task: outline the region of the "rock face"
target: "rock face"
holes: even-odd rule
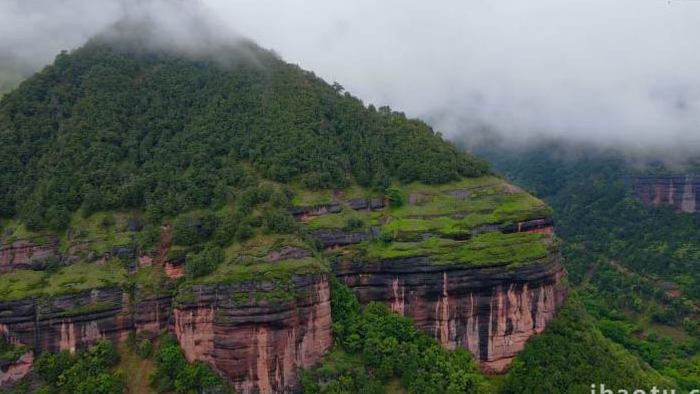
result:
[[[679,176],[648,176],[636,177],[632,179],[633,188],[635,192],[645,205],[650,206],[658,206],[667,205],[672,207],[681,212],[692,213],[700,210],[700,175],[681,175]]]
[[[131,306],[128,294],[117,288],[91,290],[86,292],[45,299],[30,298],[16,301],[8,301],[0,303],[0,332],[12,343],[32,346],[37,352],[67,350],[73,352],[87,347],[103,339],[124,340],[131,330],[156,332],[167,327],[171,301],[169,297],[143,299]]]
[[[342,230],[332,229],[324,229],[314,230],[309,233],[317,240],[324,249],[340,247],[355,244],[375,238],[379,235],[379,231],[376,227],[367,231],[363,231],[347,232]]]
[[[34,360],[34,356],[33,352],[29,351],[20,356],[16,361],[5,363],[0,362],[0,387],[12,384],[20,380],[30,372],[32,368]]]
[[[564,272],[557,255],[552,255],[547,259],[521,267],[511,268],[496,267],[484,268],[473,268],[437,265],[425,257],[419,257],[385,260],[378,264],[340,263],[335,265],[334,270],[344,283],[355,291],[362,303],[377,301],[389,304],[392,310],[415,321],[418,327],[436,339],[449,349],[464,347],[470,350],[486,372],[502,372],[507,368],[515,355],[523,349],[528,338],[543,331],[563,303],[567,290],[561,282]]]
[[[42,299],[31,298],[0,303],[0,332],[10,343],[27,345],[39,352],[67,350],[73,352],[87,347],[103,339],[124,341],[130,332],[146,332],[155,333],[168,329],[175,333],[188,359],[204,361],[229,380],[239,392],[250,393],[287,392],[298,387],[298,369],[312,367],[332,345],[332,335],[329,285],[327,275],[318,274],[293,277],[293,288],[285,289],[284,295],[295,294],[289,299],[275,299],[275,285],[261,282],[219,285],[198,285],[191,290],[193,298],[188,301],[179,300],[174,303],[171,296],[132,296],[118,288],[96,289],[81,293]],[[23,358],[20,363],[5,366],[1,375],[2,382],[10,383],[32,365]]]
[[[225,377],[239,392],[248,393],[286,392],[298,387],[298,369],[312,366],[332,345],[331,326],[330,293],[327,275],[295,276],[290,294],[294,294],[293,298],[285,300],[259,300],[272,285],[260,283],[205,285],[197,285],[192,288],[191,299],[186,300],[178,299],[174,308],[174,331],[188,359],[205,361]]]

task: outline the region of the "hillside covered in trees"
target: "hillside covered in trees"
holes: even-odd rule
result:
[[[669,206],[645,206],[634,190],[633,179],[639,176],[697,173],[698,165],[691,163],[684,167],[670,167],[657,160],[632,160],[621,151],[575,147],[559,142],[551,142],[527,149],[512,150],[491,146],[479,148],[479,152],[493,162],[495,168],[510,179],[546,200],[554,209],[558,235],[564,240],[562,250],[571,283],[575,287],[592,322],[603,335],[626,349],[667,379],[673,380],[682,389],[689,390],[700,386],[700,333],[697,322],[700,299],[700,232],[700,215],[680,212]]]
[[[18,216],[31,228],[65,229],[71,213],[79,209],[88,214],[101,210],[141,208],[154,220],[196,208],[222,204],[255,176],[279,182],[296,182],[309,189],[349,186],[353,183],[382,190],[394,179],[406,182],[440,183],[486,173],[485,163],[456,150],[420,120],[412,120],[385,107],[376,109],[343,92],[341,85],[330,85],[313,75],[247,42],[231,49],[227,57],[191,57],[141,50],[122,43],[96,38],[75,52],[59,54],[56,61],[2,100],[0,110],[0,214],[5,217]]]

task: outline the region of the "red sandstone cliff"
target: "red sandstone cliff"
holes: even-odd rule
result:
[[[313,366],[332,345],[330,299],[328,279],[324,274],[294,276],[291,287],[275,292],[276,285],[262,281],[231,284],[190,285],[181,289],[178,297],[132,294],[120,288],[104,288],[58,297],[0,302],[0,333],[13,342],[32,346],[37,352],[81,349],[101,339],[123,340],[131,332],[157,332],[168,329],[175,333],[188,359],[205,361],[243,393],[287,392],[298,388],[298,369]],[[481,268],[462,265],[435,265],[426,257],[395,259],[369,264],[341,262],[334,266],[334,273],[356,292],[363,303],[374,301],[387,302],[395,312],[412,318],[420,328],[451,349],[461,346],[469,349],[487,372],[502,372],[531,335],[539,334],[554,316],[564,298],[563,271],[556,250],[548,258],[520,266]],[[40,243],[17,242],[0,249],[0,270],[35,267],[38,263],[57,256],[56,242]],[[336,248],[371,240],[379,235],[378,227],[354,232],[324,229],[311,231],[323,247]],[[553,235],[552,221],[545,218],[513,223],[493,223],[474,228],[472,236],[484,232],[534,232]],[[156,256],[137,256],[134,250],[114,250],[144,265],[160,264],[173,279],[181,275],[182,262],[164,261],[170,242],[166,239]],[[388,203],[383,199],[356,199],[343,202],[354,210],[384,210]],[[310,216],[338,213],[340,208],[334,204],[313,209],[299,208],[292,212],[301,222]],[[297,249],[289,248],[275,253],[298,253]],[[273,255],[265,261],[273,262],[282,257]],[[15,372],[28,368],[24,362]],[[59,258],[68,265],[72,258]]]
[[[30,346],[38,352],[67,350],[72,352],[89,346],[102,339],[124,340],[130,331],[143,332],[141,331],[157,332],[167,327],[170,310],[171,301],[169,296],[141,298],[138,302],[130,303],[128,294],[121,289],[115,288],[106,288],[46,299],[32,298],[14,301],[0,302],[0,333],[12,343]]]
[[[679,176],[651,176],[635,177],[632,181],[635,192],[646,206],[658,206],[667,205],[672,207],[679,211],[689,213],[694,213],[700,209],[700,176],[694,175],[683,175]]]
[[[506,370],[517,353],[521,351],[531,336],[541,333],[555,316],[566,296],[566,287],[563,283],[564,271],[556,245],[552,243],[554,235],[554,223],[550,218],[539,216],[536,210],[531,217],[523,221],[486,223],[471,228],[469,232],[455,235],[425,232],[401,234],[407,240],[424,239],[428,237],[454,238],[463,241],[483,233],[518,233],[523,232],[544,234],[550,247],[547,258],[514,266],[476,267],[469,263],[437,264],[428,257],[407,257],[368,262],[353,257],[347,260],[341,250],[332,268],[334,273],[356,293],[361,303],[366,304],[372,301],[385,302],[395,312],[412,319],[418,327],[450,349],[461,347],[469,349],[486,372],[498,373]],[[430,191],[409,193],[407,202],[411,207],[431,203],[431,199],[453,198],[450,203],[457,206],[461,200],[492,198],[496,195],[513,195],[524,191],[501,181],[495,181],[486,186],[462,187],[439,192]],[[347,231],[337,228],[314,229],[310,232],[324,248],[334,251],[377,238],[382,230],[379,226],[366,229]],[[321,206],[296,208],[294,213],[301,222],[318,215],[331,215],[341,211],[341,206],[358,211],[387,209],[387,202],[372,204],[366,199],[364,205],[348,201],[337,201]],[[469,211],[440,213],[435,208],[429,217],[464,217]],[[481,189],[495,188],[491,193],[481,198],[478,194]],[[391,211],[385,211],[383,224],[391,220]]]
[[[285,294],[295,295],[285,300],[265,299],[265,294],[274,289],[274,285],[260,282],[229,285],[201,285],[191,289],[194,298],[189,301],[179,300],[173,304],[171,296],[135,296],[132,302],[129,294],[118,288],[95,289],[91,291],[46,299],[27,299],[0,303],[0,333],[12,343],[28,345],[40,352],[83,349],[103,339],[125,340],[129,332],[158,332],[168,328],[175,333],[188,359],[207,362],[232,383],[238,391],[245,393],[287,392],[298,387],[298,369],[312,367],[332,345],[329,279],[324,274],[293,277],[293,288],[287,289]],[[31,367],[31,361],[8,365],[0,379],[9,383],[23,371]]]
[[[10,362],[0,362],[0,388],[6,385],[10,385],[20,380],[30,372],[33,366],[34,359],[34,355],[32,351],[28,351],[22,355],[17,360]]]
[[[515,355],[524,348],[526,341],[533,335],[541,333],[563,303],[567,291],[561,280],[565,273],[556,254],[547,259],[517,268],[492,267],[488,268],[474,268],[454,266],[437,266],[425,257],[420,257],[385,260],[378,264],[363,264],[344,262],[335,265],[334,270],[344,283],[355,291],[361,302],[379,301],[389,304],[392,310],[415,321],[416,325],[450,349],[464,347],[469,349],[486,372],[502,372],[507,368]]]
[[[332,345],[331,326],[330,293],[328,279],[324,274],[294,277],[294,288],[289,290],[294,296],[287,300],[254,300],[264,296],[271,284],[257,283],[218,285],[198,285],[191,289],[192,299],[185,301],[179,299],[174,306],[174,331],[188,359],[205,361],[228,380],[241,393],[259,393],[286,392],[298,387],[298,369],[312,367]],[[244,301],[235,301],[242,296]]]

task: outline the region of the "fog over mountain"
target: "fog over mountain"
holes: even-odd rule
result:
[[[179,49],[205,51],[237,38],[236,31],[281,54],[286,60],[300,64],[330,81],[339,81],[353,94],[378,105],[387,104],[412,116],[421,116],[454,140],[472,137],[474,131],[488,129],[506,135],[511,143],[524,143],[546,136],[634,149],[693,152],[700,146],[700,1],[680,0],[553,1],[437,1],[429,3],[410,0],[369,1],[301,0],[278,1],[264,0],[141,1],[7,0],[0,3],[0,76],[0,81],[33,72],[49,62],[59,50],[75,48],[92,36],[125,17],[148,21],[153,44]]]

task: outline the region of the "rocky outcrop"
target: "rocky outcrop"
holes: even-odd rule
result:
[[[131,268],[135,268],[137,260],[135,247],[126,245],[114,247],[110,250],[103,253],[97,253],[91,250],[90,243],[76,243],[69,246],[64,253],[59,253],[59,240],[54,235],[27,239],[21,239],[10,242],[0,243],[0,272],[5,272],[22,269],[43,270],[50,264],[68,265],[83,261],[94,262],[103,262],[113,258],[117,258],[129,264]]]
[[[310,206],[299,206],[290,208],[290,213],[299,221],[304,222],[314,216],[318,216],[322,215],[340,213],[345,205],[351,209],[358,211],[363,210],[370,210],[368,211],[380,210],[388,206],[388,200],[385,198],[374,197],[372,198],[352,198],[345,200],[334,201],[326,204],[321,204]]]
[[[327,275],[294,276],[292,287],[285,290],[283,294],[292,295],[289,299],[276,300],[269,297],[274,297],[275,285],[270,283],[252,283],[205,285],[194,285],[186,297],[179,296],[174,308],[174,331],[188,359],[205,361],[226,378],[239,391],[245,393],[287,392],[298,387],[298,369],[309,367],[316,363],[332,344],[331,327],[330,293]]]
[[[376,226],[366,231],[346,231],[339,229],[320,229],[311,231],[310,235],[320,243],[321,247],[325,249],[345,246],[354,244],[373,239],[379,236],[380,230]]]
[[[12,343],[27,345],[39,352],[67,350],[73,352],[93,344],[102,339],[124,340],[131,330],[156,332],[167,327],[171,302],[168,296],[144,298],[135,303],[131,303],[129,295],[119,288],[104,288],[80,293],[49,298],[32,298],[15,301],[0,302],[0,333]]]
[[[333,213],[338,213],[342,211],[342,205],[338,202],[333,202],[331,203],[318,205],[314,206],[296,207],[290,209],[290,212],[297,220],[304,221],[313,216],[316,216]]]
[[[564,271],[557,252],[553,252],[548,258],[525,265],[513,267],[470,267],[457,264],[436,264],[427,257],[417,257],[386,260],[377,263],[337,262],[334,267],[335,274],[357,294],[362,303],[377,301],[389,304],[392,310],[413,320],[417,326],[440,342],[449,349],[460,347],[468,348],[480,363],[484,371],[498,373],[507,369],[515,355],[523,349],[528,338],[543,331],[564,301],[566,289],[562,281]]]
[[[20,380],[30,372],[32,368],[34,360],[34,356],[33,352],[29,351],[22,355],[16,360],[7,362],[3,361],[0,361],[0,387],[10,385]]]
[[[59,259],[58,250],[58,239],[54,237],[42,237],[38,239],[17,240],[6,244],[0,244],[0,272],[5,272],[17,269],[40,269],[47,263]]]
[[[510,225],[504,226],[500,229],[503,233],[511,233],[522,232],[537,233],[549,235],[554,235],[554,223],[552,219],[546,218],[541,219],[536,219],[515,223]]]
[[[681,175],[677,176],[643,176],[632,178],[632,183],[634,191],[644,204],[648,206],[661,206],[665,205],[670,206],[680,212],[693,213],[700,210],[700,175]]]

